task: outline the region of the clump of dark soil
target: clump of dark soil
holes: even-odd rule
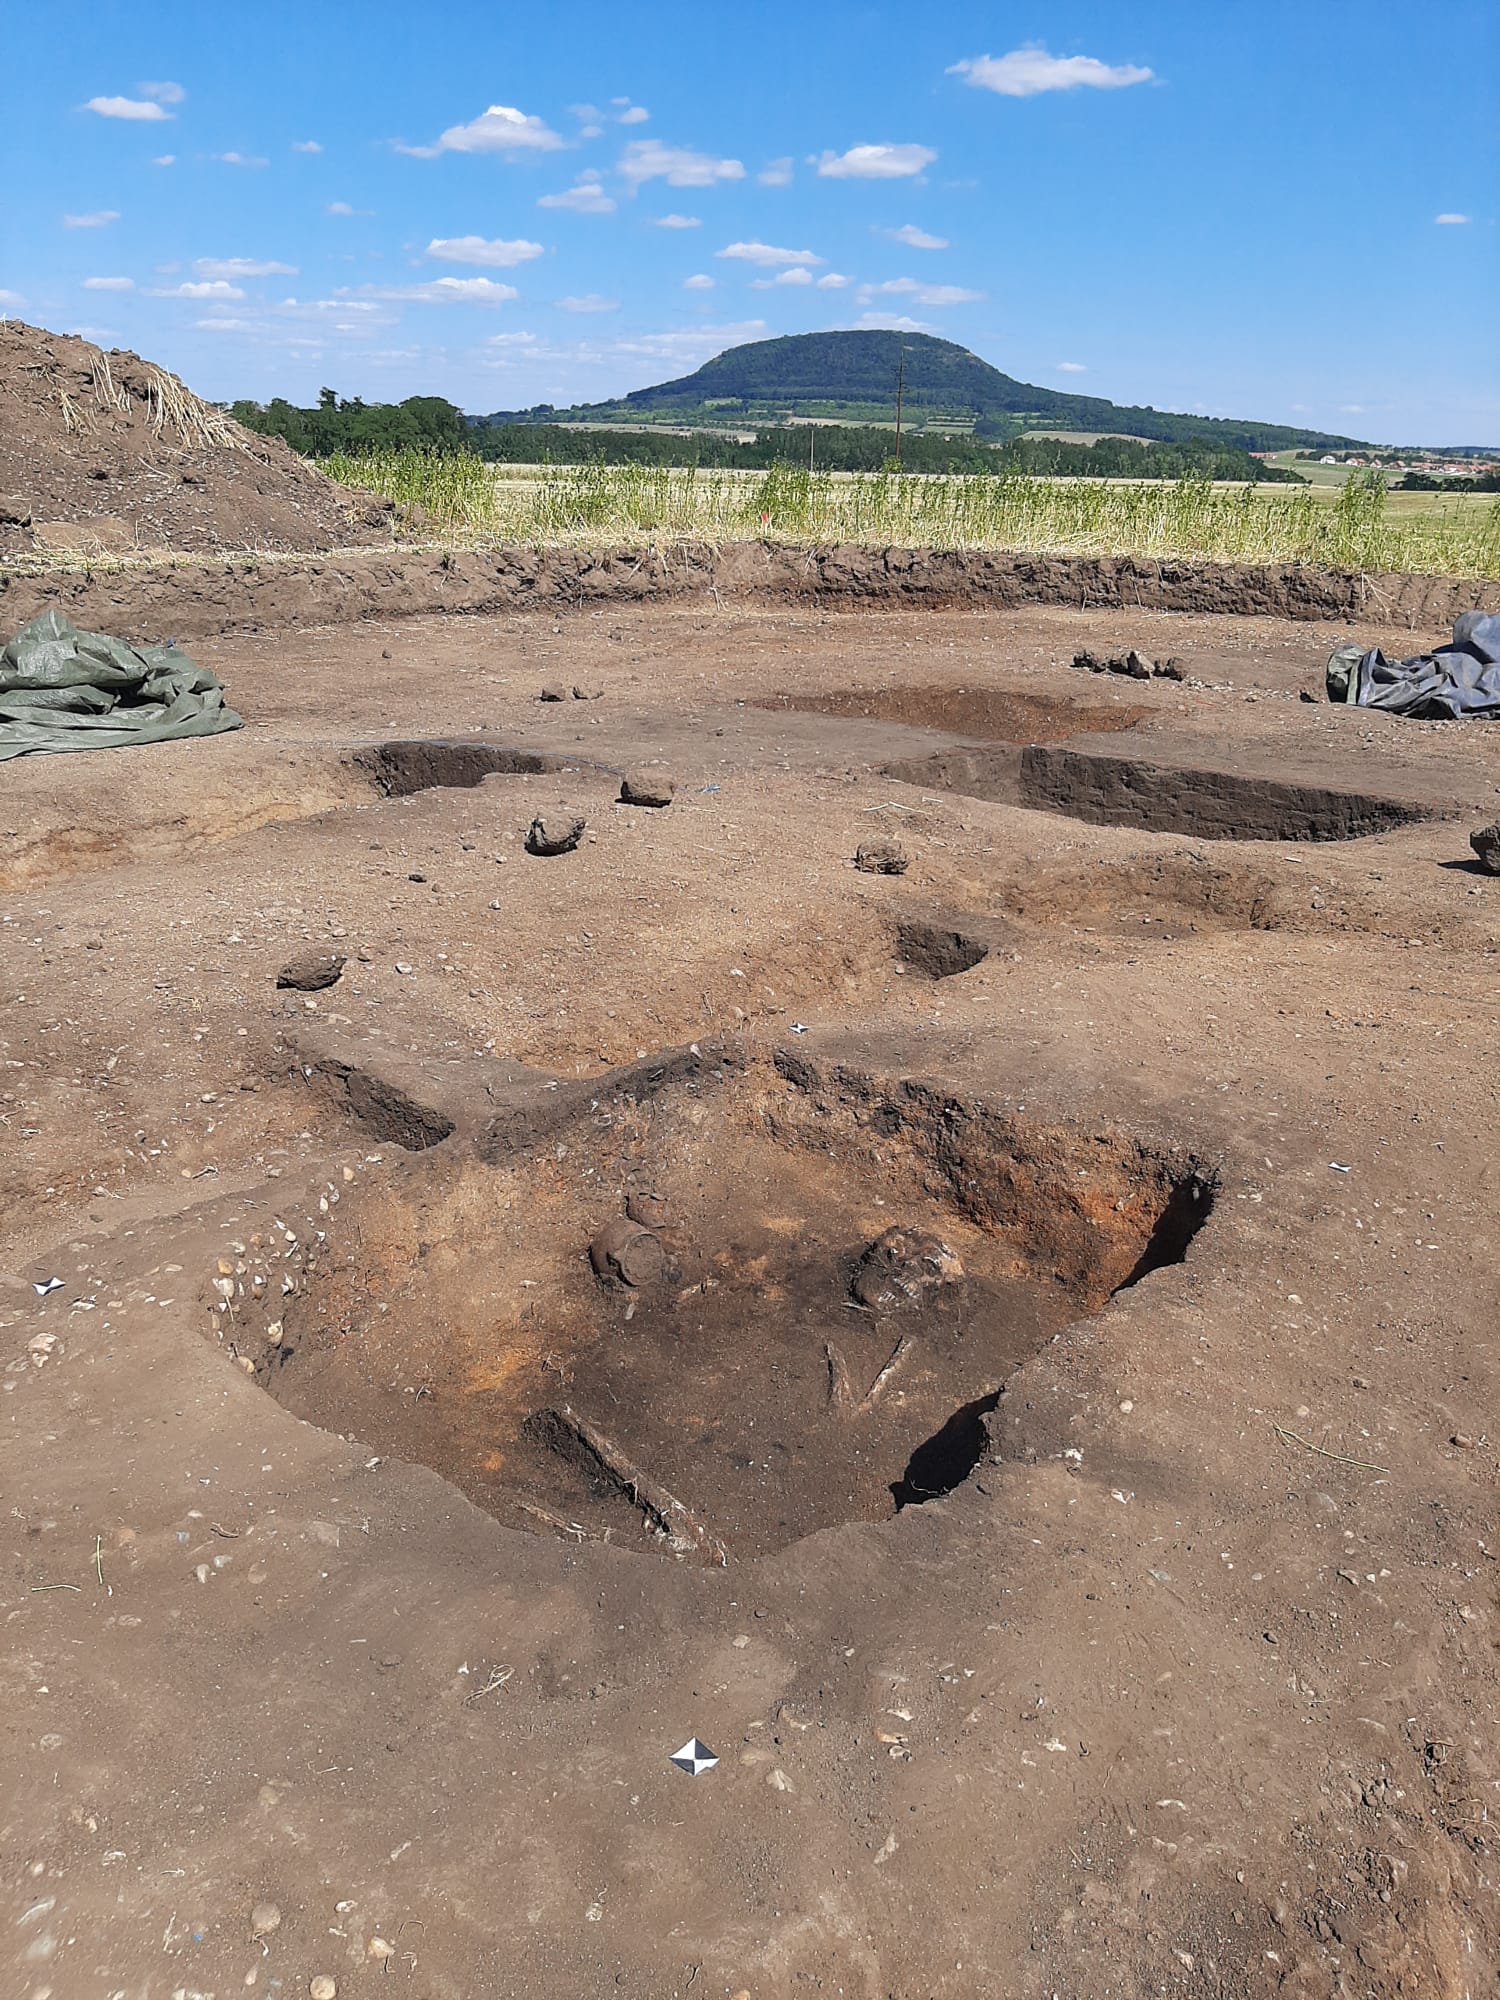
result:
[[[193,394],[173,375],[127,350],[105,351],[79,337],[8,321],[0,323],[0,542],[0,556],[50,550],[95,553],[141,549],[314,552],[390,538],[390,504],[342,489],[276,439],[256,436]]]

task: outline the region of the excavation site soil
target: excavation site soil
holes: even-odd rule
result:
[[[236,606],[127,570],[22,580],[0,594],[11,627],[48,593],[133,638],[183,637],[246,719],[236,734],[0,765],[0,1377],[5,1511],[0,1986],[26,2000],[337,1994],[699,2000],[1479,1996],[1497,1979],[1495,1060],[1500,888],[1468,846],[1500,804],[1500,731],[1329,706],[1321,667],[1350,638],[1408,655],[1442,635],[1412,614],[1176,610],[840,589],[827,566],[817,593],[759,595],[689,572],[659,597],[538,596],[494,615],[410,611],[410,571],[345,616],[250,623]],[[1134,649],[1175,669],[1135,679],[1072,664]]]

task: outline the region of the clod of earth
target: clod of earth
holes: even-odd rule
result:
[[[556,684],[550,684],[542,688],[537,698],[544,703],[564,703],[569,697],[569,692],[567,688]]]
[[[1500,875],[1500,821],[1474,831],[1470,837],[1470,845],[1481,867],[1488,873]]]
[[[658,1232],[666,1230],[670,1224],[671,1216],[669,1204],[656,1193],[638,1192],[630,1195],[626,1204],[626,1214],[629,1220],[645,1228]]]
[[[32,522],[32,512],[29,504],[16,496],[2,496],[0,500],[0,526],[29,527]]]
[[[660,1239],[653,1231],[627,1216],[605,1226],[592,1241],[589,1252],[591,1265],[600,1280],[636,1289],[655,1283],[665,1274],[667,1266],[666,1254]]]
[[[345,957],[337,954],[317,954],[291,961],[280,970],[276,982],[278,989],[306,992],[317,992],[332,986],[339,980],[346,963]]]
[[[675,783],[664,775],[633,774],[625,776],[620,787],[619,800],[622,804],[654,808],[663,808],[669,806],[675,794]]]
[[[588,689],[580,685],[575,684],[572,690],[573,698],[582,701],[588,701],[601,699],[604,692],[603,688]]]
[[[525,847],[532,855],[548,857],[566,854],[576,849],[586,828],[586,821],[582,818],[568,818],[538,815],[532,822],[525,839]]]
[[[940,1288],[960,1283],[964,1276],[962,1262],[949,1245],[933,1233],[895,1224],[873,1241],[863,1253],[851,1284],[851,1294],[856,1302],[874,1310],[921,1308]]]
[[[893,841],[863,843],[857,848],[854,864],[857,869],[865,873],[897,876],[905,874],[910,863],[903,846]]]

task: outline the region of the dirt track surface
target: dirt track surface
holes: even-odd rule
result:
[[[1470,866],[1468,829],[1496,817],[1500,732],[1302,705],[1331,646],[1352,635],[1403,653],[1437,633],[1137,611],[743,609],[706,602],[490,619],[434,617],[200,641],[249,723],[236,737],[9,765],[0,824],[0,1353],[6,1508],[1,1964],[25,2000],[228,1993],[459,1996],[796,1996],[1479,1995],[1496,1981],[1494,1022],[1498,884]],[[853,1290],[866,1248],[894,1222],[939,1238],[964,1273],[923,1308],[866,1307]],[[633,1204],[663,1248],[641,1286],[596,1277],[588,1250]],[[1188,682],[1126,683],[1069,669],[1075,650],[1179,656]],[[573,853],[527,854],[534,817],[587,820]],[[277,989],[288,963],[331,952],[347,962],[322,990]],[[668,808],[618,806],[621,772],[676,779]],[[851,857],[874,838],[905,847],[904,876],[861,874]],[[694,1734],[721,1760],[698,1778],[668,1760]]]

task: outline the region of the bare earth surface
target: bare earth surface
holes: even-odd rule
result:
[[[1472,865],[1467,836],[1500,806],[1500,730],[1407,722],[1298,701],[1345,637],[1408,653],[1437,632],[1146,611],[749,608],[705,595],[673,604],[293,628],[193,641],[249,725],[227,738],[9,764],[0,809],[0,1391],[5,1641],[0,1663],[0,1989],[31,2000],[303,1995],[324,1974],[350,1995],[916,2000],[1484,1995],[1496,1982],[1495,1034],[1498,883]],[[912,1303],[860,1261],[891,1226],[919,1232],[961,1267]],[[1076,649],[1179,657],[1183,684],[1074,672]],[[570,853],[527,852],[535,817],[587,824]],[[676,785],[662,809],[617,804],[621,772]],[[334,954],[337,982],[277,988],[283,967]],[[905,874],[861,873],[858,846],[899,842]],[[669,1760],[694,1735],[720,1760],[695,1778]]]

